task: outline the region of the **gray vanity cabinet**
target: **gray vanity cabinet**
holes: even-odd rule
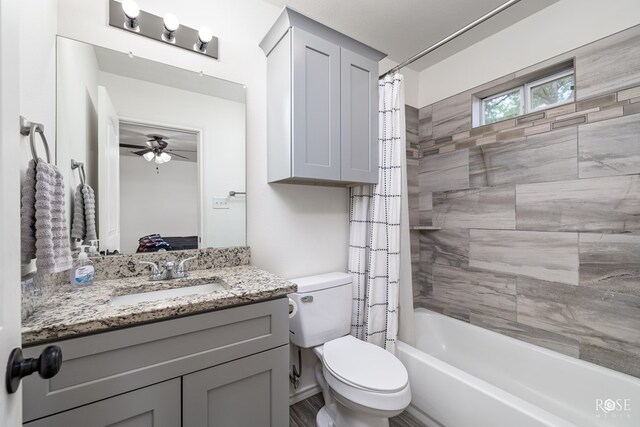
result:
[[[288,414],[288,301],[285,297],[272,300],[145,324],[56,342],[64,354],[60,373],[47,381],[32,375],[23,379],[23,420],[30,426],[181,426],[210,425],[221,426],[286,425]],[[26,357],[37,357],[47,344],[24,348]],[[255,416],[259,417],[260,423],[243,423]],[[236,419],[242,422],[229,423]]]
[[[276,349],[261,353],[191,374],[183,377],[183,427],[215,426],[220,427],[237,427],[241,426],[254,427],[284,426],[288,425],[288,412],[279,409],[288,406],[288,395],[278,392],[288,388],[288,367],[281,362],[288,359],[288,347],[281,347]]]
[[[29,427],[70,427],[74,426],[91,427],[173,427],[180,426],[181,411],[180,402],[181,390],[180,379],[174,379],[100,401],[68,411],[25,424]]]
[[[378,63],[385,55],[365,45],[286,7],[260,45],[267,56],[267,128],[268,182],[278,182],[341,185],[378,182]]]

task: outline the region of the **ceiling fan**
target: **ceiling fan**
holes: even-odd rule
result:
[[[178,157],[189,160],[189,158],[176,153],[177,151],[186,152],[197,152],[194,150],[179,150],[167,149],[169,144],[166,140],[170,138],[159,134],[149,134],[145,137],[150,138],[146,142],[147,147],[138,145],[126,144],[120,144],[120,147],[137,149],[139,151],[132,151],[132,153],[142,157],[149,162],[154,160],[156,164],[160,164],[165,163],[171,160],[172,155]]]

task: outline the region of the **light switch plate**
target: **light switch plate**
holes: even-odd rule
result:
[[[225,198],[214,198],[213,201],[213,208],[216,209],[229,209],[229,203],[228,198],[224,197]]]

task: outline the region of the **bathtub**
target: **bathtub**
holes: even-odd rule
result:
[[[415,310],[416,347],[400,342],[397,346],[397,354],[408,370],[412,392],[412,401],[408,411],[429,426],[464,427],[593,426],[640,427],[640,380],[633,377],[499,334],[422,308]]]

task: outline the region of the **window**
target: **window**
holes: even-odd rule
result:
[[[479,126],[497,122],[532,112],[557,106],[574,100],[574,72],[572,68],[540,79],[525,83],[517,87],[483,98],[478,103]]]

